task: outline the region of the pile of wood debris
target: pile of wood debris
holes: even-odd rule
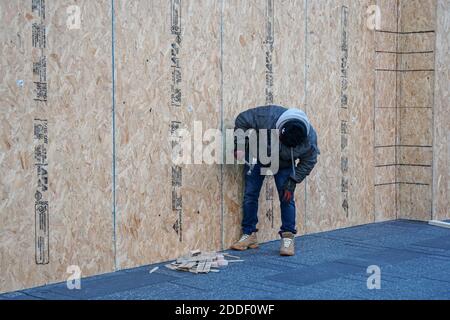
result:
[[[179,257],[176,261],[166,265],[168,269],[179,271],[190,272],[198,274],[199,273],[220,272],[219,268],[225,268],[229,263],[238,262],[243,262],[238,257],[230,255],[226,253],[208,252],[202,252],[199,250],[194,250],[187,255]],[[230,260],[226,260],[225,257],[233,258]]]

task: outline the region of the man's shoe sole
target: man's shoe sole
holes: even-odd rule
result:
[[[250,246],[240,248],[236,247],[231,247],[232,250],[240,251],[244,251],[250,249],[255,249],[259,247],[259,244],[251,244],[253,245],[248,245]]]

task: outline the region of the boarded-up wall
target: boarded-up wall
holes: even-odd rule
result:
[[[375,72],[374,135],[375,196],[375,221],[381,221],[394,219],[397,217],[396,208],[397,201],[396,196],[398,190],[396,182],[397,136],[397,76],[396,69],[398,56],[397,52],[398,10],[397,0],[380,0],[376,2],[380,12],[380,24],[376,26],[375,35]]]
[[[374,54],[374,46],[373,31],[367,28],[365,12],[370,2],[340,1],[308,1],[307,84],[306,96],[308,114],[317,129],[319,138],[320,160],[307,182],[306,204],[307,204],[306,232],[314,232],[373,221],[373,198],[374,194],[373,169],[373,122],[374,76],[373,72]],[[327,74],[325,81],[322,74]]]
[[[69,29],[67,8],[74,3],[68,0],[55,2],[46,1],[44,6],[34,1],[23,0],[1,2],[1,53],[0,57],[1,73],[0,121],[1,125],[0,162],[1,173],[0,188],[1,199],[0,210],[0,292],[64,280],[70,275],[65,271],[69,265],[79,265],[83,276],[113,271],[113,262],[111,185],[111,43],[109,3],[105,1],[83,1],[78,3],[83,18],[79,29]]]
[[[442,220],[450,218],[450,111],[450,31],[450,1],[446,0],[437,0],[436,35],[435,81],[434,114],[434,124],[433,157],[434,161],[433,174],[433,219],[438,219]]]
[[[434,65],[435,29],[435,0],[417,1],[417,0],[399,1],[398,32],[398,47],[399,55],[397,61],[398,96],[397,111],[397,131],[398,137],[397,152],[398,156],[397,161],[398,207],[398,217],[422,220],[431,219],[432,183],[432,165],[428,156],[432,149],[433,141],[433,123]]]
[[[172,259],[190,249],[217,250],[229,247],[240,235],[243,183],[242,166],[214,164],[173,164],[172,154],[182,141],[173,134],[178,127],[188,129],[194,139],[194,125],[201,125],[200,137],[208,129],[229,127],[241,110],[270,103],[304,109],[317,130],[321,156],[311,176],[296,188],[298,234],[310,233],[399,217],[430,219],[433,184],[435,218],[448,218],[448,99],[448,19],[449,1],[438,0],[436,68],[434,64],[434,1],[377,0],[383,17],[376,33],[369,25],[371,1],[251,0],[202,0],[45,1],[45,19],[40,1],[1,2],[0,108],[0,196],[0,292],[65,280],[68,265],[79,265],[83,276]],[[260,194],[259,241],[276,240],[280,222],[278,197],[273,178],[267,178]],[[433,71],[401,72],[397,70],[436,69],[436,80]],[[190,153],[193,162],[203,150],[197,148]],[[415,50],[425,51],[419,54],[399,54]],[[436,97],[430,97],[436,81]],[[77,27],[77,7],[81,18]]]
[[[161,0],[157,1],[127,1],[117,2],[116,12],[117,20],[117,42],[116,59],[118,79],[117,86],[117,204],[116,208],[117,222],[118,268],[125,268],[152,262],[170,259],[192,248],[200,248],[204,250],[217,250],[221,247],[220,196],[220,171],[218,165],[197,164],[173,165],[172,158],[171,130],[177,126],[185,128],[193,134],[194,120],[201,123],[203,130],[220,127],[220,7],[217,1],[209,1],[204,3],[183,1],[179,4]],[[181,18],[180,23],[173,22],[173,18]],[[176,98],[176,90],[180,90],[180,98]],[[182,29],[174,30],[177,26]]]

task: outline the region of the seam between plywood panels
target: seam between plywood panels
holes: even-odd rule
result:
[[[398,146],[400,142],[398,134],[399,130],[398,102],[399,98],[399,87],[401,89],[401,85],[399,86],[398,81],[398,74],[399,73],[395,72],[395,146],[394,150],[395,158],[395,162],[398,163]],[[396,167],[394,171],[395,191],[395,216],[398,220],[399,200],[399,194],[400,188],[397,184],[398,178],[398,174]],[[395,38],[396,52],[399,52],[399,35],[398,37],[400,18],[400,10],[401,0],[397,0],[397,4],[396,8],[397,10],[396,17],[397,21],[396,26],[396,32]],[[397,54],[395,60],[396,63],[395,68],[397,69],[399,65],[399,60],[401,57]]]
[[[111,0],[111,53],[112,75],[112,205],[113,227],[113,233],[112,237],[113,241],[114,265],[114,270],[118,270],[117,257],[116,232],[117,225],[116,220],[116,139],[115,112],[115,91],[116,87],[115,76],[116,72],[115,71],[115,12],[114,7],[115,3],[114,0]]]
[[[223,86],[224,82],[223,75],[223,70],[224,66],[223,59],[224,55],[223,54],[224,49],[223,44],[223,31],[224,1],[226,0],[221,0],[220,3],[221,18],[220,21],[220,125],[222,134],[222,160],[220,166],[220,197],[221,205],[220,203],[221,211],[221,216],[220,220],[221,228],[221,248],[223,251],[225,246],[224,242],[225,240],[224,219],[224,161],[226,154],[226,146],[223,145],[224,140],[225,142],[224,121]]]
[[[304,97],[305,113],[308,114],[308,102],[307,98],[308,70],[308,0],[305,0],[304,11],[305,9],[305,18],[304,29],[305,37],[304,35],[305,40],[304,59]],[[304,186],[304,202],[305,200],[304,209],[304,231],[307,235],[307,214],[308,206],[307,208],[308,198],[307,186],[308,182],[308,178],[306,176]]]
[[[431,220],[434,220],[435,212],[435,202],[436,198],[434,193],[435,191],[436,167],[435,156],[435,151],[436,147],[435,143],[436,139],[435,134],[435,96],[437,72],[436,61],[437,43],[438,13],[438,9],[439,5],[436,0],[435,5],[435,30],[434,43],[433,62],[433,66],[435,71],[433,74],[434,78],[433,78],[432,101],[432,147],[433,145],[432,152],[431,165],[432,169],[431,186]]]

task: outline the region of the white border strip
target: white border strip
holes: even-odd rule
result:
[[[450,230],[450,223],[437,220],[430,220],[428,223],[431,225],[440,227],[449,228]]]

